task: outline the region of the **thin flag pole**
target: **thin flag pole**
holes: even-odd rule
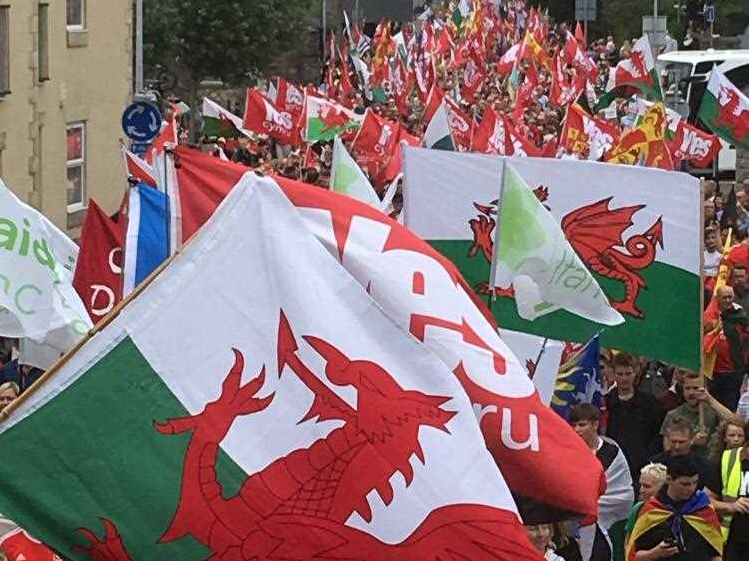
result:
[[[489,298],[489,306],[491,310],[492,301],[496,298],[495,286],[496,278],[496,270],[498,265],[499,253],[498,248],[501,234],[500,230],[502,206],[502,198],[506,176],[507,157],[502,159],[502,167],[500,184],[497,209],[497,216],[495,230],[495,240],[493,246],[492,258],[490,267],[489,286],[490,293]]]

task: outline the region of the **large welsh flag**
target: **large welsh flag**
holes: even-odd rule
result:
[[[370,206],[345,196],[282,178],[276,178],[279,184],[295,206],[301,210],[306,225],[334,258],[338,260],[394,321],[409,331],[437,355],[458,378],[473,404],[486,444],[516,497],[528,497],[561,511],[596,516],[602,469],[594,456],[585,453],[585,445],[563,420],[540,401],[525,370],[499,336],[491,314],[476,297],[455,266],[416,235]],[[180,237],[186,240],[207,220],[226,194],[241,186],[246,168],[179,145],[176,151],[180,162],[175,181],[182,217]]]
[[[693,368],[699,367],[700,331],[700,201],[697,180],[689,175],[647,168],[571,160],[508,158],[519,175],[558,221],[566,237],[616,309],[626,319],[622,325],[604,328],[601,345]],[[490,294],[489,282],[495,237],[503,160],[500,156],[448,153],[405,147],[405,168],[404,209],[407,227],[426,240],[456,264],[470,285],[481,294]],[[601,329],[601,325],[560,310],[528,322],[520,317],[511,290],[498,290],[493,311],[501,327],[562,340],[585,342]]]
[[[486,449],[470,402],[457,379],[437,356],[396,324],[308,231],[300,215],[274,181],[247,174],[226,199],[195,239],[109,323],[22,401],[0,425],[0,511],[41,540],[75,560],[105,561],[191,560],[229,558],[267,560],[359,559],[377,561],[387,559],[441,560],[451,557],[481,561],[542,560],[527,538],[506,483]]]
[[[702,122],[721,138],[733,145],[749,149],[749,98],[737,88],[718,70],[714,67],[711,72],[707,86],[698,115]]]

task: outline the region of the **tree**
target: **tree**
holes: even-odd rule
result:
[[[207,79],[216,79],[232,85],[247,83],[251,76],[263,72],[274,56],[280,54],[298,38],[301,33],[309,29],[311,0],[144,0],[144,64],[150,77],[165,73],[171,77],[172,83],[170,89],[189,104],[194,117],[198,103],[198,91],[201,82]]]

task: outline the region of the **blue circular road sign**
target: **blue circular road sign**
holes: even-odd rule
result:
[[[136,142],[148,142],[157,136],[161,130],[162,118],[160,113],[156,107],[149,103],[140,101],[133,103],[126,108],[122,116],[122,128],[127,137]]]

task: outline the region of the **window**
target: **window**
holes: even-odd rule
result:
[[[85,197],[85,181],[86,177],[85,154],[85,123],[76,123],[68,125],[66,129],[67,137],[67,203],[68,213],[83,209]]]
[[[38,81],[43,82],[50,79],[49,72],[49,41],[48,28],[49,6],[47,3],[40,3],[38,9]]]
[[[10,93],[10,51],[9,44],[10,40],[9,25],[9,18],[10,6],[5,5],[0,7],[0,97],[6,94]]]
[[[74,29],[85,29],[85,0],[67,0],[67,27]]]

